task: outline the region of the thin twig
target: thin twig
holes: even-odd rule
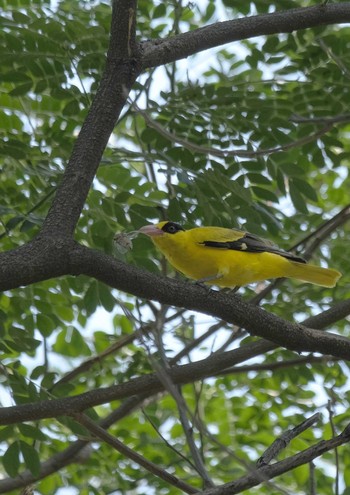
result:
[[[253,465],[237,455],[235,451],[231,448],[218,441],[216,437],[209,431],[206,425],[201,423],[200,425],[197,424],[199,420],[198,418],[194,418],[195,423],[198,429],[204,432],[205,436],[212,441],[215,445],[219,446],[222,452],[227,452],[227,454],[235,460],[235,461],[246,469],[248,473],[256,474],[258,476],[260,475],[260,471],[256,467],[256,465]],[[277,486],[276,483],[268,479],[262,474],[260,478],[261,483],[263,483],[275,490],[275,492],[281,495],[289,495],[291,494],[280,486]]]
[[[329,58],[333,60],[340,70],[342,74],[343,75],[350,79],[350,72],[348,68],[340,58],[340,57],[336,56],[333,51],[329,46],[327,46],[323,39],[319,38],[318,41],[319,46],[320,46],[329,57]]]
[[[334,448],[335,458],[336,475],[335,478],[335,494],[333,495],[339,495],[339,455],[337,447]],[[333,401],[329,400],[327,405],[327,409],[329,414],[329,421],[331,428],[332,432],[332,436],[334,439],[336,435],[336,431],[335,426],[333,420],[333,416],[334,414],[332,406],[332,402]]]
[[[323,440],[316,444],[290,457],[278,462],[258,468],[256,472],[252,472],[244,476],[233,481],[217,487],[216,488],[203,491],[200,495],[234,495],[242,492],[260,484],[262,475],[267,479],[271,479],[290,471],[302,465],[307,463],[329,451],[346,443],[350,443],[350,423],[341,434],[329,440]]]
[[[140,328],[136,330],[131,334],[122,336],[102,352],[86,360],[74,369],[55,382],[48,391],[51,391],[55,388],[63,383],[71,382],[75,378],[83,373],[85,373],[98,363],[102,364],[103,360],[112,355],[124,347],[132,343],[137,339],[150,332],[152,325],[151,323],[144,325],[141,324]],[[185,310],[181,309],[165,319],[165,323],[168,323],[182,315]],[[140,325],[140,320],[137,320],[133,314],[129,310],[126,314],[128,318],[133,320]],[[121,303],[123,310],[127,308]],[[156,310],[153,304],[151,309]]]
[[[309,476],[310,480],[309,484],[310,488],[310,495],[317,495],[316,486],[315,467],[315,465],[313,461],[312,460],[309,464]]]
[[[187,457],[179,450],[172,445],[170,443],[162,434],[155,424],[151,418],[147,413],[144,408],[141,408],[143,414],[154,430],[168,448],[174,452],[175,452],[175,454],[181,458],[195,470],[196,470],[196,467],[188,457]]]
[[[307,429],[314,425],[320,418],[320,413],[315,413],[315,414],[301,423],[295,427],[285,432],[270,445],[266,450],[262,456],[258,459],[257,463],[257,467],[259,467],[270,464],[271,460],[277,457],[281,450],[285,449],[292,439],[299,435]]]
[[[138,114],[142,115],[148,125],[154,129],[161,135],[173,143],[176,143],[193,152],[225,158],[230,157],[242,157],[251,158],[259,156],[263,156],[295,148],[295,147],[302,146],[318,139],[332,129],[334,123],[328,123],[319,130],[311,134],[290,142],[290,143],[284,145],[280,145],[272,148],[258,149],[254,151],[240,150],[221,150],[217,148],[202,146],[189,141],[188,140],[177,135],[172,130],[171,132],[166,129],[160,124],[150,117],[148,113],[137,106],[134,102],[130,102],[130,103]]]
[[[170,368],[169,363],[167,360],[161,336],[160,329],[163,327],[164,309],[159,314],[161,320],[160,324],[156,322],[156,326],[154,334],[157,349],[161,358],[161,362],[156,360],[145,342],[144,343],[151,363],[156,375],[164,387],[173,398],[175,400],[179,413],[179,417],[193,460],[196,470],[203,480],[205,488],[214,486],[214,485],[205,467],[204,463],[193,437],[193,428],[190,424],[187,414],[187,405],[181,393],[181,389],[175,384],[170,375]]]
[[[187,355],[194,349],[198,347],[204,341],[215,333],[222,328],[225,323],[226,322],[220,321],[210,326],[206,332],[197,338],[192,340],[180,351],[172,358],[169,361],[170,365],[172,365],[179,361],[183,357]]]
[[[123,336],[106,349],[100,353],[91,358],[86,360],[74,369],[69,372],[51,386],[50,391],[54,390],[57,386],[71,381],[78,376],[83,373],[85,373],[93,367],[96,363],[100,363],[109,356],[115,353],[123,347],[130,344],[140,336],[140,331],[138,330],[131,334]]]
[[[76,414],[72,417],[83,426],[98,439],[102,440],[107,443],[119,452],[146,469],[148,471],[172,485],[182,490],[186,493],[191,494],[198,493],[197,489],[186,483],[163,469],[159,468],[159,466],[148,460],[121,442],[96,423],[92,421],[89,417],[81,413]]]
[[[294,114],[289,118],[290,122],[304,124],[302,123],[322,124],[324,125],[329,123],[333,124],[342,123],[346,123],[350,121],[350,114],[342,114],[334,116],[312,117],[305,117],[300,115]]]
[[[293,368],[297,366],[302,366],[307,364],[316,363],[327,363],[339,361],[339,360],[331,356],[324,355],[322,356],[315,356],[311,354],[307,356],[294,359],[279,361],[271,363],[258,363],[250,365],[235,366],[224,370],[219,372],[217,376],[231,375],[241,373],[245,373],[253,371],[255,372],[268,371],[275,371],[279,369],[289,368]]]
[[[54,187],[51,187],[47,193],[32,207],[25,213],[21,214],[19,214],[22,218],[15,226],[9,229],[6,225],[3,224],[5,231],[4,233],[0,234],[0,240],[4,237],[9,235],[12,230],[16,227],[18,227],[21,223],[22,225],[25,220],[28,220],[29,215],[35,211],[43,205],[53,194],[56,190],[58,188]]]

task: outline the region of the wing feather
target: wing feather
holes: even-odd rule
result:
[[[207,247],[230,250],[235,250],[250,253],[261,253],[266,252],[276,254],[295,262],[306,263],[304,259],[289,252],[282,250],[273,244],[267,241],[247,232],[241,232],[241,236],[237,240],[237,231],[232,230],[233,235],[231,236],[236,240],[205,240],[199,243]]]

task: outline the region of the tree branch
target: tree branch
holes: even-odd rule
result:
[[[316,363],[320,363],[327,364],[338,361],[333,357],[324,355],[322,356],[315,356],[311,354],[304,357],[293,359],[282,360],[274,362],[267,362],[267,363],[236,366],[226,369],[218,373],[218,376],[238,374],[239,373],[246,373],[252,371],[256,372],[267,371],[272,371],[274,372],[281,369],[289,368],[295,370],[296,367]]]
[[[309,418],[308,418],[294,428],[288,430],[278,437],[265,451],[262,456],[258,460],[257,467],[262,467],[262,466],[270,464],[271,461],[276,458],[281,451],[286,448],[290,441],[307,429],[314,425],[320,418],[320,413],[316,413]]]
[[[346,114],[341,114],[333,116],[313,117],[306,117],[297,114],[293,114],[289,119],[290,122],[301,124],[306,123],[327,125],[328,124],[348,123],[350,120],[350,113],[344,113]]]
[[[104,403],[137,395],[143,395],[147,392],[148,397],[165,389],[156,374],[148,374],[132,379],[127,382],[91,391],[75,396],[48,400],[35,403],[0,408],[0,424],[2,425],[65,415],[70,415]],[[186,384],[212,375],[220,370],[241,362],[247,359],[247,354],[251,357],[260,354],[262,347],[260,343],[250,344],[228,352],[212,355],[208,358],[184,365],[171,367],[168,372],[174,384]],[[254,353],[254,349],[258,349],[258,354]],[[272,344],[266,343],[267,348]]]
[[[140,72],[141,60],[139,51],[135,41],[135,22],[136,0],[114,0],[112,13],[111,34],[105,69],[97,92],[74,146],[72,154],[53,202],[42,229],[43,234],[58,236],[72,237],[87,196],[109,138],[115,126],[117,120],[125,104],[129,92]]]
[[[40,233],[34,240],[18,248],[0,253],[0,291],[11,289],[56,277],[68,274],[70,270],[69,263],[69,254],[71,250],[73,241],[64,237],[43,236]]]
[[[185,493],[191,494],[198,493],[197,489],[188,484],[161,468],[156,464],[148,460],[136,452],[125,445],[115,437],[110,434],[100,426],[92,421],[89,417],[83,414],[73,414],[74,419],[80,423],[98,439],[100,439],[107,443],[125,456],[144,468],[148,471],[162,479],[168,483],[180,489]]]
[[[222,22],[220,22],[166,39],[144,42],[143,68],[155,67],[188,57],[202,51],[228,43],[264,35],[283,33],[290,33],[294,31],[323,25],[338,24],[350,22],[350,2],[344,2],[335,4],[328,4],[324,3],[312,7],[293,9],[269,14],[259,15]]]
[[[341,434],[327,441],[322,441],[315,445],[299,453],[284,460],[268,466],[264,466],[249,474],[219,487],[212,489],[204,490],[200,495],[234,495],[260,484],[262,479],[268,480],[287,472],[309,462],[327,452],[350,441],[350,426],[349,424]]]
[[[82,274],[94,277],[112,287],[145,299],[152,299],[163,303],[201,312],[224,320],[244,328],[250,333],[267,339],[285,347],[300,352],[318,352],[346,359],[350,359],[350,340],[343,337],[305,328],[300,325],[289,323],[259,308],[245,302],[238,296],[225,294],[201,288],[191,283],[157,276],[143,270],[123,263],[101,252],[76,244],[67,252],[60,253],[64,260],[64,268],[69,270],[72,275]],[[50,275],[41,267],[42,259],[38,259],[37,263],[38,273],[33,269],[32,275],[37,280],[42,280],[65,273],[63,268],[55,270],[56,257],[52,257],[50,262],[52,266]],[[16,266],[18,278],[24,280],[29,279],[28,274],[24,275],[28,261],[27,257],[16,256],[12,261]],[[9,280],[0,277],[0,288],[9,289]],[[10,276],[11,272],[5,267],[3,271]],[[49,258],[52,253],[47,252]]]
[[[251,158],[269,155],[302,146],[311,142],[315,141],[328,132],[333,128],[333,123],[328,123],[320,129],[311,134],[295,140],[283,145],[279,145],[271,148],[258,148],[252,151],[248,150],[230,149],[221,149],[213,147],[199,145],[177,135],[173,132],[168,130],[163,126],[149,116],[148,112],[141,110],[138,106],[134,104],[135,111],[143,117],[147,125],[155,130],[161,135],[173,143],[176,143],[193,152],[225,158],[232,157],[240,157]]]
[[[217,317],[244,328],[253,335],[257,335],[284,347],[301,352],[318,352],[350,360],[350,340],[341,336],[312,330],[286,321],[261,309],[243,301],[240,297],[202,288],[191,283],[158,276],[136,267],[125,264],[101,252],[71,243],[69,250],[64,243],[61,251],[56,239],[44,252],[45,258],[38,253],[37,258],[28,257],[29,245],[4,254],[6,259],[11,261],[11,266],[7,263],[0,265],[0,290],[16,287],[28,281],[38,281],[69,273],[73,275],[82,274],[93,277],[112,287],[145,299],[152,299],[165,304],[181,307]],[[349,303],[344,302],[346,311]]]

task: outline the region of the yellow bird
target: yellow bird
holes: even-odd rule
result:
[[[337,281],[341,277],[341,273],[333,269],[324,268],[309,264],[302,258],[280,249],[272,243],[247,232],[219,227],[201,227],[184,230],[179,224],[169,221],[164,221],[154,225],[146,225],[138,231],[149,236],[153,242],[175,268],[191,279],[223,287],[233,288],[267,279],[283,277],[293,278],[325,287],[334,287]]]

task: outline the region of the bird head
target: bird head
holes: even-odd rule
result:
[[[168,221],[164,221],[154,225],[153,224],[144,226],[139,229],[139,232],[147,235],[151,237],[157,237],[162,236],[165,234],[175,234],[180,231],[184,231],[184,229],[178,224],[174,222]]]

